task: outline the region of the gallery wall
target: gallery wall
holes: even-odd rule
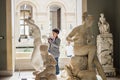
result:
[[[116,65],[119,69],[119,74],[120,72],[120,0],[116,0],[116,7],[115,5],[116,10],[115,8],[116,12],[115,11],[116,15],[116,39],[115,37],[116,41],[115,40],[116,43],[116,48],[115,46],[116,54],[115,58],[116,62],[115,60]]]
[[[6,0],[0,0],[0,36],[4,36],[4,39],[0,39],[0,72],[2,70],[6,70],[7,68],[7,56],[6,52],[7,54],[6,45]]]

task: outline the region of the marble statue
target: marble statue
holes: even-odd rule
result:
[[[46,45],[40,45],[40,49],[43,60],[45,69],[43,71],[39,72],[36,73],[36,77],[35,80],[57,80],[56,73],[56,69],[55,65],[56,67],[56,62],[52,55],[50,54],[48,54],[48,46]]]
[[[104,74],[102,67],[99,62],[96,51],[96,46],[92,44],[92,41],[93,37],[94,36],[90,35],[89,31],[90,33],[90,29],[93,23],[93,16],[85,14],[85,18],[83,14],[83,17],[84,21],[82,25],[79,26],[74,28],[70,34],[68,35],[66,39],[67,39],[67,41],[75,42],[74,43],[74,55],[76,55],[72,57],[70,61],[70,64],[68,65],[66,65],[65,69],[67,72],[68,76],[67,80],[96,80],[96,73],[95,69],[97,68],[98,72],[103,79],[104,80],[106,80],[106,76]],[[94,69],[94,64],[97,67],[95,68]]]
[[[39,48],[41,43],[42,43],[41,40],[41,33],[39,27],[34,23],[34,19],[33,21],[30,17],[27,19],[25,19],[25,21],[31,29],[32,30],[32,34],[31,32],[33,39],[34,37],[34,47],[33,52],[31,58],[31,62],[35,70],[38,71],[43,69],[43,62],[42,57],[41,57]]]
[[[32,31],[32,35],[34,39],[34,48],[32,56],[32,61],[31,59],[34,68],[35,68],[36,71],[32,73],[36,76],[35,79],[36,80],[57,80],[56,73],[56,66],[55,68],[56,64],[56,61],[53,57],[52,55],[48,54],[48,45],[44,44],[42,44],[41,37],[41,35],[40,30],[38,26],[34,24],[34,21],[30,18],[26,19],[25,20],[25,21],[31,29]]]
[[[99,30],[101,34],[108,33],[110,32],[110,28],[108,23],[105,18],[103,13],[100,14],[101,17],[99,18],[98,27],[99,25]]]
[[[107,76],[115,76],[116,75],[115,68],[113,66],[113,37],[111,32],[110,34],[109,24],[106,22],[105,21],[103,13],[101,13],[100,22],[99,20],[98,24],[100,32],[100,33],[97,37],[97,51],[99,60],[103,68],[106,75]],[[103,24],[104,22],[104,25],[101,25]],[[106,26],[107,27],[104,26],[105,24]],[[101,24],[100,23],[101,20]]]

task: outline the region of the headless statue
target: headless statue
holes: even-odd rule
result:
[[[33,66],[36,71],[42,70],[43,68],[43,62],[40,52],[39,48],[41,43],[42,43],[41,40],[41,33],[39,28],[35,23],[34,25],[34,21],[30,18],[26,19],[25,20],[25,21],[31,29],[32,31],[32,36],[34,39],[34,49],[31,57],[31,61]]]
[[[43,60],[45,69],[41,72],[36,73],[36,77],[35,80],[57,80],[56,73],[56,69],[55,65],[56,67],[56,62],[52,55],[48,54],[48,46],[46,45],[41,45],[40,48],[41,53]]]
[[[89,15],[84,14],[86,15],[84,16],[83,14],[84,18],[83,16],[84,20],[83,18],[84,21],[83,24],[79,26],[74,28],[70,34],[68,35],[66,39],[67,39],[67,41],[75,42],[74,43],[74,55],[76,55],[72,57],[69,65],[68,65],[64,68],[66,69],[69,76],[67,80],[96,80],[96,72],[94,66],[95,65],[98,71],[98,72],[103,79],[104,80],[106,80],[106,78],[104,74],[104,72],[101,65],[100,64],[97,57],[96,50],[96,46],[92,44],[93,37],[94,36],[90,35],[89,31],[91,26],[92,26],[93,22],[93,17]]]

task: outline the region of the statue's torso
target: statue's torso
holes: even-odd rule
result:
[[[86,28],[85,30],[84,26],[80,26],[79,28],[78,26],[78,31],[76,31],[74,38],[75,38],[74,45],[74,47],[79,46],[86,45],[87,43],[86,37],[87,33],[86,35]]]

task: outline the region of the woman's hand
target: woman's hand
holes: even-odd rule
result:
[[[48,43],[50,43],[54,40],[52,38],[48,38]]]

